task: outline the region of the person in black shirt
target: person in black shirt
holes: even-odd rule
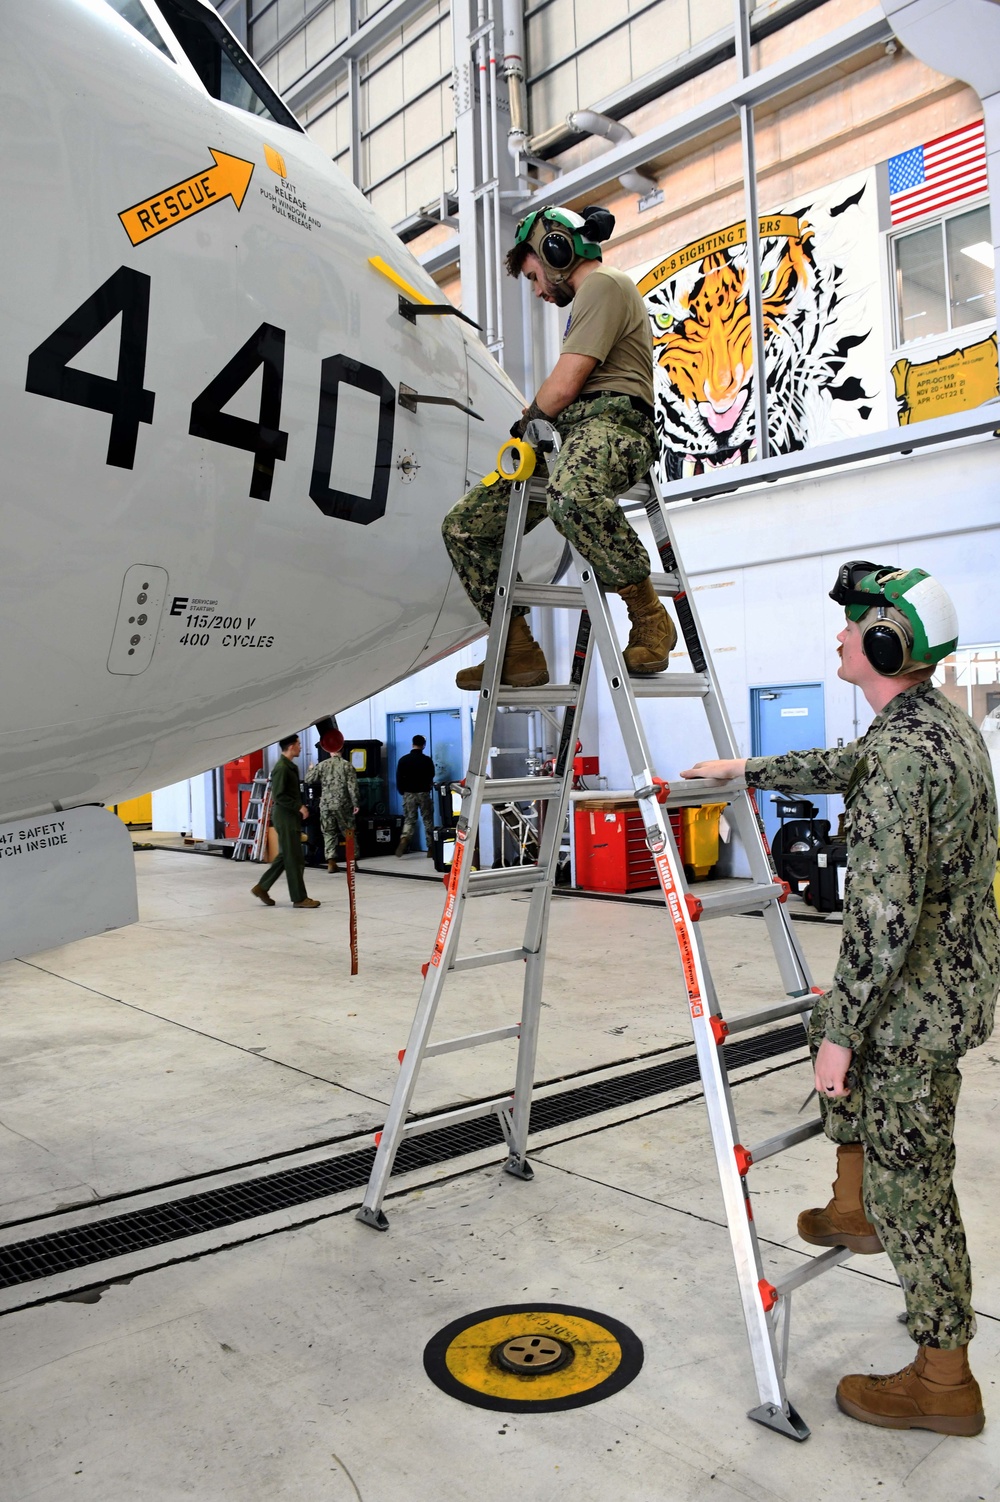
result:
[[[413,739],[411,751],[398,760],[396,772],[397,791],[402,795],[404,808],[404,823],[401,838],[395,852],[398,858],[405,854],[416,830],[418,810],[423,822],[428,857],[432,855],[433,809],[431,794],[434,778],[434,762],[424,751],[426,739],[417,734]]]

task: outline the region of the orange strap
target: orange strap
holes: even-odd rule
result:
[[[351,976],[358,975],[358,947],[355,890],[355,835],[353,829],[345,832],[345,858],[349,905],[349,922],[351,965]]]

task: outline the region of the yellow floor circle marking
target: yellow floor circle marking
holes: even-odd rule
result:
[[[451,1395],[476,1405],[508,1411],[548,1411],[590,1403],[621,1389],[637,1375],[642,1366],[642,1345],[631,1330],[605,1315],[569,1306],[532,1304],[501,1307],[474,1313],[449,1325],[430,1341],[424,1353],[425,1369],[436,1384]]]

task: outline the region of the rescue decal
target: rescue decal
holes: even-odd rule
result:
[[[167,229],[228,198],[232,198],[238,212],[241,208],[254,171],[254,163],[209,147],[215,164],[171,186],[119,213],[119,218],[133,246],[142,244]]]

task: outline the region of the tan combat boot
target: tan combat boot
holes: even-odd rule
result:
[[[317,908],[321,905],[320,901],[307,897],[300,901],[293,903],[293,907],[300,909],[313,909]]]
[[[402,857],[408,849],[410,841],[410,836],[404,834],[400,840],[395,851],[396,857]]]
[[[837,1175],[833,1186],[833,1197],[825,1208],[806,1210],[799,1215],[797,1226],[799,1236],[810,1244],[827,1247],[845,1247],[858,1254],[873,1254],[883,1250],[876,1228],[868,1221],[862,1202],[862,1186],[864,1154],[863,1144],[839,1144],[837,1150]]]
[[[336,860],[327,860],[327,869],[329,874],[338,873],[340,869]]]
[[[665,670],[669,661],[669,655],[677,642],[677,632],[673,621],[654,591],[649,577],[640,583],[627,586],[618,592],[626,604],[631,624],[630,636],[624,651],[624,660],[630,674],[643,676],[656,674]]]
[[[914,1362],[899,1372],[884,1376],[857,1374],[846,1376],[839,1383],[836,1395],[839,1408],[855,1419],[878,1426],[899,1429],[924,1429],[947,1435],[974,1436],[983,1430],[985,1419],[980,1389],[968,1366],[967,1347],[945,1350],[921,1345]]]
[[[541,648],[532,638],[524,616],[518,615],[511,619],[501,675],[502,684],[515,687],[531,687],[546,684],[549,680],[547,664]],[[477,691],[481,689],[484,663],[473,667],[460,670],[456,676],[456,684],[459,689]]]

